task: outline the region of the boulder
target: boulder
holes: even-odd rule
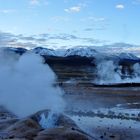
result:
[[[47,140],[45,139],[50,140],[77,140],[78,137],[78,140],[90,140],[94,138],[92,137],[91,136],[87,134],[78,127],[75,122],[66,115],[60,113],[58,114],[53,114],[53,116],[55,119],[54,127],[52,128],[48,128],[43,130],[38,133],[37,137],[35,137],[35,140]],[[45,114],[44,115],[46,118],[47,119],[50,112],[50,110],[42,110],[44,111],[40,111],[35,114],[31,116],[31,118],[38,122],[39,122],[41,118],[40,119],[41,114]]]
[[[11,112],[6,109],[5,107],[1,106],[0,107],[0,120],[8,119],[13,118],[17,118],[17,116]]]
[[[0,120],[0,131],[4,131],[6,129],[10,126],[14,124],[18,121],[20,120],[16,118],[10,118],[12,119],[8,119]]]
[[[3,130],[0,134],[0,138],[5,139],[11,139],[16,140],[21,139],[25,140],[28,139],[33,140],[31,139],[40,140],[77,140],[78,137],[78,140],[89,140],[94,139],[94,138],[87,134],[79,128],[76,124],[71,118],[64,114],[59,113],[54,113],[49,110],[43,110],[36,113],[25,118],[23,118],[19,120],[15,118],[14,120],[12,117],[12,119],[3,121],[0,126],[0,129]],[[53,125],[49,125],[50,121],[52,121],[53,118]],[[43,115],[43,121],[41,124],[42,118],[42,113]],[[47,123],[44,125],[43,127],[43,123]]]
[[[54,122],[55,127],[63,126],[68,127],[73,127],[78,128],[78,127],[75,122],[71,119],[70,120],[70,116],[69,118],[68,116],[61,113],[53,113],[52,117],[56,118],[55,119],[55,124]],[[51,113],[51,111],[49,110],[43,110],[41,111],[40,111],[28,117],[30,118],[38,123],[39,123],[41,119],[41,115],[44,114],[44,115],[47,120],[49,113]]]
[[[50,110],[46,109],[47,110],[42,110],[35,113],[29,116],[29,118],[30,118],[36,122],[38,123],[41,119],[41,114],[44,114],[45,116],[45,118],[47,118],[50,112]]]
[[[67,116],[63,114],[60,114],[56,122],[56,126],[61,126],[69,128],[78,128],[78,127],[74,121]]]
[[[86,134],[81,131],[76,130],[76,129],[64,127],[59,127],[55,128],[52,128],[39,132],[36,138],[34,139],[37,140],[78,140],[76,139],[81,140],[92,140],[92,138]]]
[[[42,129],[40,125],[35,121],[30,118],[24,118],[26,119],[22,119],[14,124],[8,128],[7,129],[8,134],[10,138],[26,138],[30,139],[34,138],[41,129]]]

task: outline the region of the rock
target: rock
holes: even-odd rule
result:
[[[10,138],[8,139],[5,140],[27,140],[29,139],[21,138]]]
[[[113,135],[111,132],[104,132],[104,134],[100,136],[100,139],[105,140],[120,140],[124,138],[121,138],[121,134],[115,132]]]
[[[75,130],[71,128],[72,129],[65,127],[57,127],[59,128],[46,129],[48,130],[41,131],[35,139],[36,140],[78,140],[76,139],[81,140],[90,140],[93,139],[89,136],[83,133],[81,132],[83,131],[79,131],[75,129]]]
[[[44,114],[46,118],[48,117],[50,110],[49,110],[45,109],[47,110],[43,110],[36,112],[36,113],[29,116],[29,118],[30,118],[38,123],[39,122],[41,118],[41,114]]]
[[[5,119],[7,120],[3,119],[5,120],[0,120],[0,131],[4,131],[6,129],[10,126],[17,122],[18,120],[19,122],[19,119],[13,118],[11,119]]]
[[[55,116],[57,118],[55,124],[54,125],[58,127],[61,126],[69,127],[73,127],[78,128],[78,127],[74,121],[67,116],[63,114],[59,113],[61,114],[55,114],[54,112],[53,116]],[[28,117],[30,118],[37,122],[38,123],[39,122],[41,118],[41,114],[44,114],[46,119],[47,119],[50,112],[50,110],[42,110],[44,111],[40,111]]]
[[[38,133],[37,138],[36,136],[35,140],[47,140],[45,139],[50,140],[77,140],[78,137],[78,140],[89,140],[93,138],[87,134],[80,129],[72,119],[71,119],[67,116],[63,114],[54,114],[55,118],[57,117],[55,124],[54,122],[54,127],[52,128],[48,128]],[[43,110],[45,111],[40,111],[30,117],[36,121],[40,121],[40,118],[41,114],[44,114],[47,120],[47,118],[50,112],[50,110]]]
[[[12,118],[17,118],[17,116],[11,112],[6,109],[5,107],[1,106],[0,107],[0,120],[2,120]]]
[[[11,139],[16,140],[20,139],[27,140],[25,139],[33,140],[31,139],[40,140],[77,140],[78,137],[78,140],[90,140],[94,138],[87,134],[78,127],[74,121],[67,116],[63,114],[59,113],[53,113],[49,110],[44,110],[36,113],[25,118],[19,120],[17,119],[3,120],[0,126],[0,129],[4,131],[2,132],[0,132],[0,138],[3,139]],[[42,114],[47,123],[51,123],[48,120],[49,117],[54,117],[55,119],[53,124],[51,127],[47,127],[45,129],[40,123]]]
[[[9,137],[18,138],[26,138],[30,139],[34,138],[41,129],[42,129],[40,125],[36,122],[30,118],[26,118],[24,119],[23,119],[17,122],[13,125],[8,128],[7,131],[9,135]]]
[[[67,116],[62,114],[60,114],[57,121],[56,120],[56,124],[57,126],[61,126],[69,128],[69,127],[72,128],[78,128],[78,127],[74,121]]]

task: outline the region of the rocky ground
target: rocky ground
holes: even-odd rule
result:
[[[140,134],[139,135],[140,127],[140,118],[139,101],[140,95],[139,88],[129,88],[131,89],[125,88],[98,88],[87,86],[79,85],[63,84],[62,87],[65,92],[64,98],[67,102],[67,106],[64,114],[53,114],[51,121],[55,121],[51,125],[46,123],[48,123],[47,119],[50,111],[46,110],[40,111],[36,113],[25,118],[19,118],[11,112],[7,110],[3,107],[0,108],[0,139],[8,139],[19,140],[17,139],[30,140],[34,139],[37,140],[78,140],[95,140],[139,140]]]
[[[64,140],[77,140],[77,138],[80,140],[87,140],[94,139],[93,137],[89,135],[78,127],[74,121],[67,116],[63,114],[54,114],[53,113],[52,118],[55,118],[55,120],[52,119],[52,125],[48,125],[48,123],[45,127],[45,124],[50,113],[50,112],[51,111],[47,110],[40,111],[32,115],[22,119],[17,117],[13,114],[5,109],[6,108],[1,107],[0,116],[0,139],[5,139],[16,140],[20,139],[21,140]],[[42,116],[43,114],[44,118]]]
[[[54,114],[50,117],[53,119],[49,121],[47,119],[51,111],[47,110],[40,111],[30,116],[24,118],[20,118],[15,115],[11,112],[3,107],[0,107],[0,139],[27,140],[139,140],[140,138],[140,87],[96,87],[89,83],[96,77],[95,73],[95,69],[93,65],[89,66],[77,65],[79,66],[59,65],[55,65],[57,64],[51,66],[57,75],[58,79],[57,84],[59,84],[65,92],[64,97],[67,104],[64,114]],[[49,123],[53,120],[53,123]]]
[[[68,112],[67,113],[71,115],[73,120],[85,131],[95,137],[99,140],[139,140],[140,136],[139,132],[140,130],[140,101],[139,103],[140,97],[140,88],[132,88],[127,87],[123,88],[99,88],[90,86],[86,86],[78,84],[63,84],[63,88],[66,92],[65,96],[65,100],[67,100],[68,104],[72,105],[67,107]]]

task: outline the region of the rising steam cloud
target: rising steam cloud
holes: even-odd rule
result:
[[[102,61],[98,63],[97,64],[97,68],[96,72],[97,76],[96,80],[94,82],[98,83],[99,84],[105,84],[122,83],[139,83],[140,81],[140,64],[137,63],[132,66],[132,71],[133,71],[130,76],[126,70],[124,75],[122,72],[122,67],[113,62],[114,61],[108,60],[109,61],[105,60],[107,61]]]
[[[65,103],[62,98],[63,92],[59,87],[54,87],[53,83],[54,84],[56,80],[56,77],[54,73],[51,69],[47,64],[44,65],[41,57],[35,54],[27,53],[23,55],[20,57],[14,54],[7,54],[3,52],[0,52],[0,104],[4,106],[13,112],[17,115],[21,117],[23,117],[31,114],[42,109],[50,109],[54,111],[60,112],[63,111],[64,107],[65,107]]]

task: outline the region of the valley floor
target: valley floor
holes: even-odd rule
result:
[[[140,129],[140,89],[139,87],[131,88],[99,88],[85,85],[87,86],[72,84],[63,84],[63,90],[64,88],[66,95],[65,93],[64,97],[67,103],[66,113],[74,120],[75,120],[78,125],[88,133],[95,137],[99,140],[101,139],[106,140],[139,140],[140,134],[139,135]]]

